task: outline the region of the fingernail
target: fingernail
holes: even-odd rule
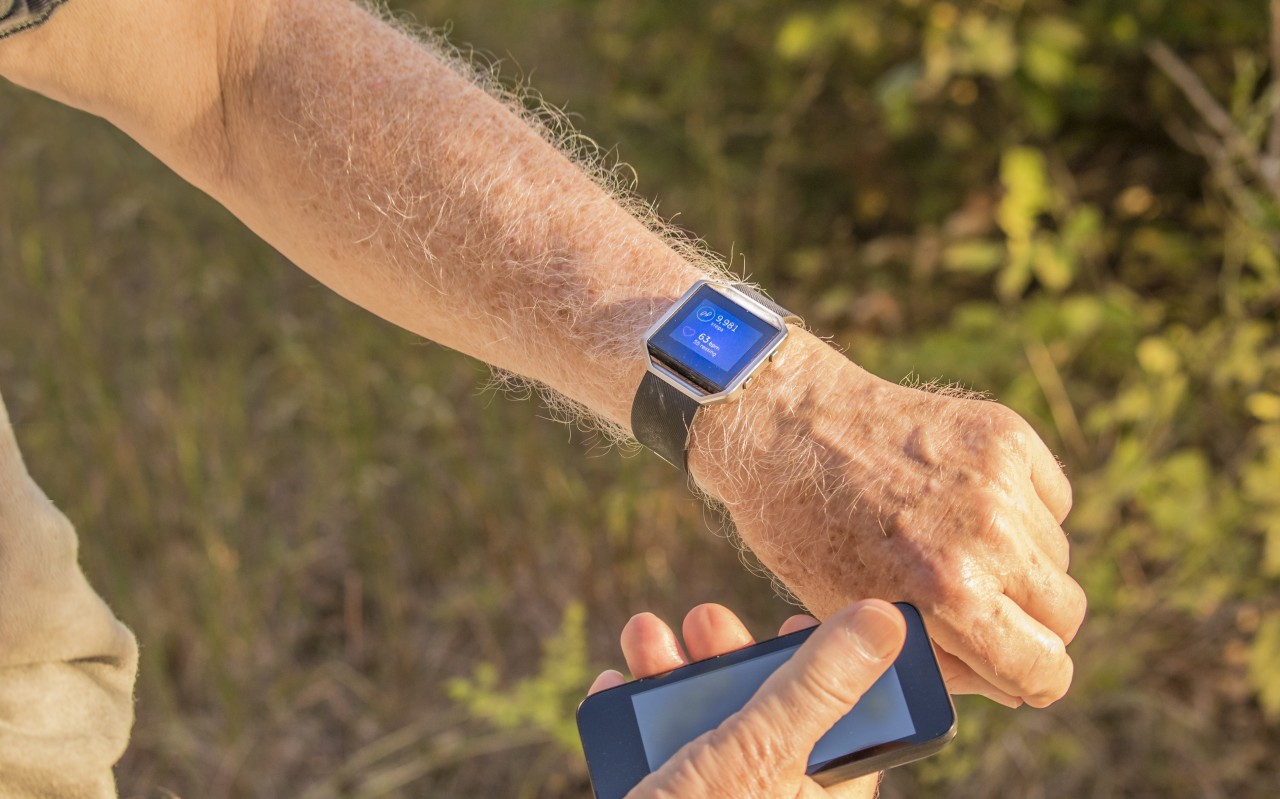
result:
[[[900,620],[893,617],[890,612],[877,605],[866,605],[858,610],[852,620],[852,632],[858,645],[869,659],[882,660],[896,654],[899,648],[902,636]]]

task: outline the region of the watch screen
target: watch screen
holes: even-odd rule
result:
[[[752,359],[761,352],[781,334],[780,330],[742,308],[710,286],[703,286],[650,338],[649,347],[663,364],[674,369],[712,394],[723,391]]]

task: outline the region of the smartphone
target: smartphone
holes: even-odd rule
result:
[[[657,769],[687,743],[720,725],[725,719],[743,707],[775,669],[787,661],[816,628],[811,628],[676,669],[666,674],[638,680],[587,697],[578,708],[577,722],[596,799],[621,799],[646,776]],[[939,751],[955,734],[955,713],[920,613],[908,603],[895,603],[907,621],[907,638],[899,657],[850,712],[816,743],[806,771],[820,784],[829,785],[912,761]]]

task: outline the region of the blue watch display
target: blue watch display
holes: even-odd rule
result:
[[[709,285],[703,285],[682,306],[681,311],[673,316],[649,339],[648,348],[652,354],[710,395],[726,391],[743,368],[781,333],[776,326],[744,310]]]
[[[645,341],[648,369],[637,392],[632,409],[632,430],[639,441],[669,462],[684,468],[687,437],[694,416],[701,406],[727,401],[737,395],[786,339],[788,323],[800,319],[748,287],[706,280],[695,283],[647,333]]]

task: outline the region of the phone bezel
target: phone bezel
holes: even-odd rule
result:
[[[767,640],[718,657],[699,661],[661,675],[637,680],[589,696],[579,705],[577,720],[596,799],[621,799],[650,772],[631,697],[637,693],[687,679],[803,643],[816,628],[812,628]],[[924,757],[941,749],[955,734],[955,712],[919,611],[907,603],[895,603],[906,619],[908,636],[895,665],[916,733],[907,737],[864,749],[809,767],[810,776],[825,786]]]

